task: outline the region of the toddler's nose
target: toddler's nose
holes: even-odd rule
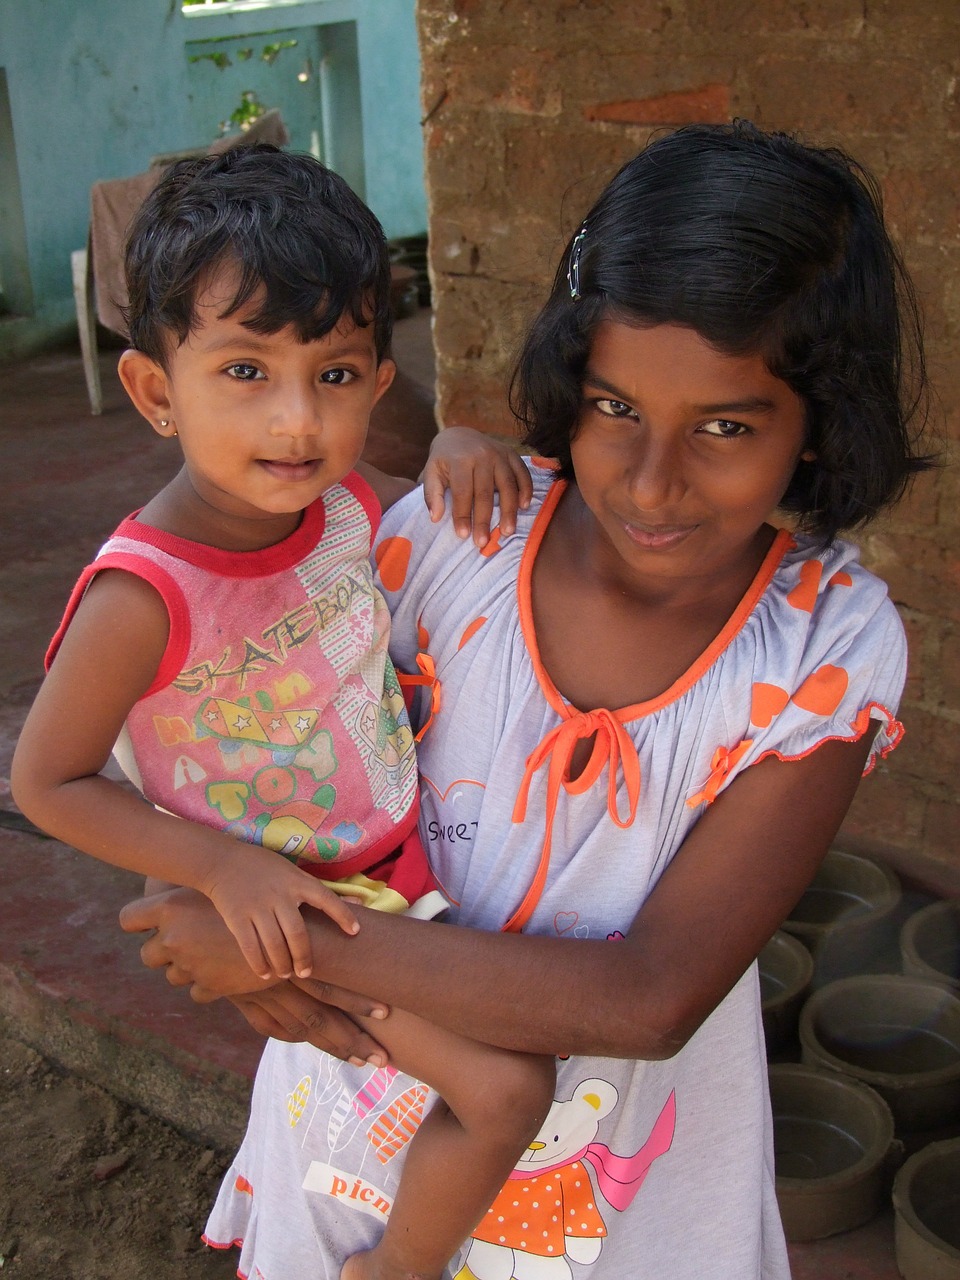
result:
[[[271,427],[272,434],[293,437],[301,437],[319,434],[321,423],[316,398],[312,391],[297,388],[288,390],[276,408]]]

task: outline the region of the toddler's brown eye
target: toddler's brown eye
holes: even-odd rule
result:
[[[228,371],[231,376],[238,380],[247,381],[254,380],[260,375],[260,371],[256,366],[241,363],[231,366]]]

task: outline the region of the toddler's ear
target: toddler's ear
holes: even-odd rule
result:
[[[376,373],[374,399],[372,403],[376,404],[393,383],[397,369],[395,362],[391,357],[385,357],[380,360]]]
[[[166,373],[154,360],[136,349],[126,349],[121,356],[118,365],[119,377],[133,404],[159,435],[169,437],[177,435],[176,426],[172,419],[172,412],[168,392],[168,382]]]

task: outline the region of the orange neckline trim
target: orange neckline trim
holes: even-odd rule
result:
[[[754,578],[727,622],[711,643],[686,671],[658,697],[611,711],[622,722],[638,719],[657,711],[675,701],[703,676],[738,634],[765,591],[794,538],[788,530],[779,529]],[[566,718],[583,713],[563,698],[542,663],[534,625],[532,606],[532,574],[535,561],[550,522],[568,485],[568,481],[558,480],[550,488],[537,515],[522,555],[517,584],[518,606],[522,633],[539,683],[548,701],[559,714]]]

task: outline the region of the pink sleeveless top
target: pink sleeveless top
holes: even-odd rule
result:
[[[163,597],[171,621],[168,644],[153,684],[129,716],[114,753],[126,774],[150,802],[171,812],[281,852],[306,869],[335,880],[372,867],[400,845],[416,827],[417,779],[413,734],[388,652],[390,615],[373,581],[368,556],[381,511],[374,495],[362,478],[352,473],[307,509],[296,532],[279,544],[254,552],[229,552],[178,538],[127,517],[81,576],[46,658],[49,665],[87,585],[102,568],[119,568],[148,580]]]

